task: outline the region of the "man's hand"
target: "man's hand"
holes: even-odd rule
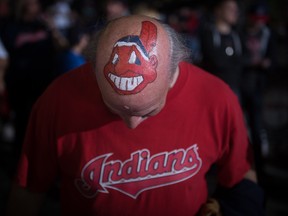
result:
[[[220,209],[220,205],[216,199],[210,198],[209,198],[205,204],[203,204],[198,215],[199,216],[222,216]]]
[[[245,174],[244,178],[252,181],[256,183],[257,183],[257,176],[255,171],[251,169]]]

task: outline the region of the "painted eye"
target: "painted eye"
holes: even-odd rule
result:
[[[141,63],[137,56],[136,55],[135,51],[133,51],[130,56],[128,63],[130,64],[134,64],[141,65]]]
[[[119,57],[117,53],[114,55],[114,57],[112,61],[113,64],[115,64],[119,61]]]

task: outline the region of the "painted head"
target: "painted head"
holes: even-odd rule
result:
[[[173,85],[177,79],[178,69],[171,74],[171,41],[163,25],[159,23],[155,20],[144,16],[128,16],[111,21],[102,31],[97,42],[96,57],[96,76],[103,100],[110,110],[121,117],[129,128],[135,128],[148,117],[155,115],[161,111],[165,104],[168,91]]]
[[[111,85],[117,93],[122,94],[134,94],[138,93],[144,89],[147,85],[155,80],[157,76],[156,67],[157,69],[158,60],[155,55],[149,55],[152,51],[156,45],[157,35],[157,30],[156,25],[149,21],[143,21],[142,23],[140,36],[134,35],[129,35],[124,37],[120,39],[114,44],[113,48],[112,53],[108,62],[104,68],[104,74],[106,78]]]

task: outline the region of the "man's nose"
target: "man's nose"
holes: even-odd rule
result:
[[[123,119],[125,123],[127,126],[128,127],[132,129],[134,129],[147,118],[144,117],[144,118],[140,116],[128,116],[130,117],[126,117]]]

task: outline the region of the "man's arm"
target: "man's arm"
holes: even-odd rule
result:
[[[251,206],[246,204],[248,203],[253,205],[255,211],[250,212],[251,215],[260,216],[264,214],[263,199],[263,193],[262,189],[258,187],[257,182],[257,176],[254,170],[250,169],[244,176],[242,181],[237,185],[230,190],[222,188],[217,190],[216,197],[210,198],[207,201],[201,208],[198,215],[203,216],[211,215],[218,216],[234,215],[236,216],[245,215],[248,211],[242,212],[238,212],[234,206],[240,206],[240,209],[243,208],[243,204],[242,200],[249,200],[244,203],[244,208],[250,209]],[[230,203],[231,200],[236,200],[236,203]],[[237,199],[234,197],[238,197]]]
[[[257,186],[257,179],[255,171],[250,169],[245,175],[241,181],[231,188],[218,187],[216,191],[215,196],[220,206],[220,210],[223,216],[248,216],[246,215],[253,216],[265,216],[264,209],[264,192],[261,187]]]
[[[26,189],[14,184],[12,187],[10,196],[7,207],[7,216],[27,215],[31,216],[35,216],[39,214],[39,211],[42,205],[45,195],[46,194],[30,192]]]

